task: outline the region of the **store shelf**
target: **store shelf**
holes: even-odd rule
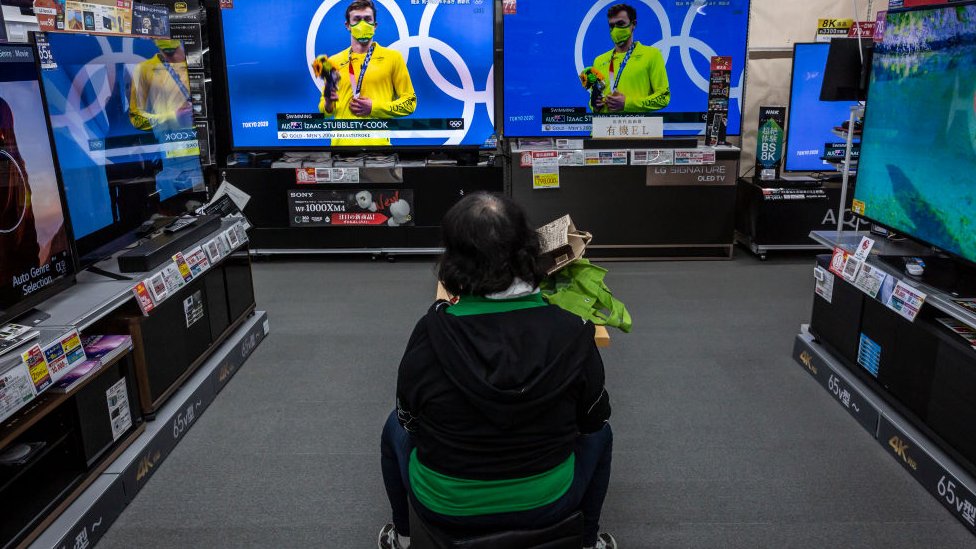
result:
[[[976,481],[940,449],[938,445],[920,432],[902,415],[886,404],[882,398],[848,371],[846,367],[825,348],[819,344],[804,326],[794,342],[793,357],[803,370],[816,379],[836,403],[850,413],[881,446],[895,460],[945,508],[971,532],[976,535]]]
[[[49,549],[53,547],[74,547],[78,538],[94,545],[158,469],[160,465],[196,422],[270,331],[267,313],[258,310],[200,367],[158,412],[155,421],[143,425],[138,438],[123,451],[114,454],[98,477],[68,507],[46,526],[45,530],[29,545],[33,549]]]
[[[877,259],[878,255],[911,257],[931,254],[931,249],[910,241],[893,242],[866,232],[843,232],[839,234],[835,231],[814,231],[809,235],[812,239],[829,248],[839,247],[853,254],[863,237],[868,237],[877,241],[868,260],[868,264],[883,271],[889,276],[923,292],[927,295],[925,303],[968,325],[976,327],[976,313],[962,307],[953,301],[953,296],[940,289],[927,284],[919,280],[908,277],[904,273]]]

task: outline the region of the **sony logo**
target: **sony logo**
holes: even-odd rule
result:
[[[313,194],[309,192],[293,192],[291,196],[294,198],[312,198]]]

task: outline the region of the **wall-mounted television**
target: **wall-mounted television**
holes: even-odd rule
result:
[[[193,123],[185,52],[180,41],[64,33],[36,34],[43,83],[79,256],[85,263],[102,258],[124,243],[117,242],[160,211],[167,201],[178,214],[183,201],[181,193],[205,188],[199,156],[199,145]]]
[[[412,0],[376,0],[373,10],[357,9],[346,18],[351,1],[277,0],[269,12],[269,3],[262,0],[237,0],[233,8],[221,12],[226,61],[233,146],[239,150],[298,148],[415,146],[422,147],[458,146],[494,148],[494,1],[420,2]]]
[[[34,52],[30,46],[0,44],[0,326],[74,281],[74,261],[72,255],[70,229],[61,191],[57,164],[52,151],[52,143],[42,98]]]
[[[834,133],[834,128],[840,127],[849,120],[850,108],[856,105],[856,101],[821,101],[820,97],[830,47],[830,43],[796,43],[794,49],[788,122],[786,138],[784,171],[792,172],[834,171],[831,165],[824,160],[827,144],[838,144],[846,147],[846,141]]]
[[[558,2],[518,2],[512,11],[504,15],[504,132],[506,136],[589,136],[590,130],[589,113],[661,115],[665,123],[665,135],[695,135],[704,133],[710,85],[710,60],[712,56],[732,56],[728,135],[739,135],[749,13],[749,0],[710,2],[702,0],[645,0],[629,2],[634,14],[625,21],[607,11],[619,2],[608,0],[569,0]],[[580,75],[589,68],[588,81],[603,82],[602,96],[611,95],[614,88],[625,97],[621,104],[594,107],[593,88],[585,89]],[[626,50],[609,55],[625,39],[632,38],[636,45],[625,65]]]
[[[976,77],[976,3],[933,8],[888,12],[883,42],[875,46],[853,209],[870,220],[972,262],[976,262]]]

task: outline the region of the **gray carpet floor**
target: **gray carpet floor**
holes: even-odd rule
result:
[[[603,353],[614,411],[615,448],[611,486],[604,510],[604,525],[625,548],[678,547],[880,547],[974,547],[976,541],[848,416],[790,357],[794,337],[809,318],[813,292],[812,257],[772,258],[764,264],[740,251],[736,260],[725,262],[610,263],[609,286],[627,303],[635,321],[633,334],[612,333],[613,345]],[[393,405],[396,367],[411,329],[432,300],[434,279],[431,261],[402,261],[393,264],[362,261],[274,261],[255,264],[257,304],[270,313],[272,332],[108,532],[100,547],[285,547],[370,548],[389,513],[380,477],[378,441],[382,424]]]

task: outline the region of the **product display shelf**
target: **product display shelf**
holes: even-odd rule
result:
[[[181,387],[157,413],[156,420],[145,425],[144,430],[125,451],[116,453],[101,473],[73,503],[51,520],[50,524],[30,546],[33,549],[46,549],[65,547],[88,547],[96,543],[150,479],[161,464],[187,433],[269,333],[270,326],[266,311],[257,311],[246,319]]]
[[[133,297],[132,289],[139,282],[162,270],[162,266],[149,273],[124,273],[133,279],[117,281],[86,271],[79,273],[77,277],[78,284],[51,298],[38,308],[53,318],[44,322],[40,326],[77,326],[80,331],[97,322],[122,306]],[[184,253],[210,240],[222,232],[227,230],[240,220],[231,218],[222,221],[221,228],[185,248]],[[95,265],[111,273],[121,275],[116,257],[114,256]],[[246,247],[246,243],[242,243],[238,248]]]
[[[500,166],[442,166],[387,168],[355,168],[359,182],[315,183],[299,182],[295,168],[258,168],[231,166],[222,171],[225,180],[251,197],[243,212],[253,226],[249,231],[251,253],[256,256],[317,254],[428,255],[441,253],[440,223],[447,211],[465,195],[480,191],[504,193],[504,169]],[[410,206],[410,222],[406,225],[332,225],[295,222],[297,200],[310,200],[323,209],[330,209],[344,203],[343,213],[367,213],[353,205],[353,197],[365,190],[377,201],[383,196],[404,199]],[[296,198],[295,192],[310,196]]]
[[[794,343],[793,358],[801,368],[813,377],[827,392],[832,400],[851,414],[873,439],[945,508],[971,532],[976,536],[976,480],[943,451],[938,444],[916,428],[910,420],[887,404],[881,396],[851,373],[827,348],[817,342],[804,324]]]
[[[91,426],[86,426],[85,421],[109,422],[108,407],[98,413],[106,417],[86,417],[83,413],[87,405],[82,403],[82,393],[86,394],[85,403],[105,389],[103,375],[113,380],[120,375],[126,380],[130,369],[132,350],[131,345],[125,352],[104,363],[63,394],[46,389],[27,402],[0,424],[0,452],[21,439],[32,442],[44,441],[44,447],[29,457],[25,463],[0,468],[0,499],[19,503],[5,512],[0,545],[24,546],[41,533],[49,523],[107,468],[108,464],[131,444],[146,427],[137,417],[133,417],[132,426],[113,440],[109,434],[96,434],[89,440]],[[39,337],[26,343],[17,351],[4,357],[4,361],[20,368],[20,353],[36,344],[44,346],[60,338],[72,328],[43,328]],[[102,385],[92,392],[87,389],[92,384]],[[109,437],[103,443],[98,436]]]
[[[109,369],[130,356],[132,350],[131,345],[128,351],[105,363],[83,380],[72,386],[70,390],[64,393],[44,392],[28,403],[15,414],[0,424],[0,449],[4,448],[53,410],[69,399],[94,380],[101,372]]]
[[[510,175],[512,198],[526,210],[532,224],[540,226],[569,213],[577,227],[595,235],[588,248],[588,257],[600,260],[704,259],[732,259],[735,238],[736,181],[741,150],[731,146],[695,149],[715,152],[715,163],[694,165],[631,165],[632,151],[675,148],[679,142],[665,139],[648,142],[605,140],[584,140],[582,150],[560,150],[559,183],[558,188],[535,188],[530,152],[524,148],[513,148]],[[586,164],[585,154],[592,155],[601,151],[610,155],[602,164]]]
[[[836,208],[840,194],[840,184],[827,182],[817,186],[799,186],[789,181],[766,181],[758,182],[751,178],[739,178],[737,185],[735,240],[764,261],[770,252],[787,251],[809,251],[822,250],[826,247],[809,239],[810,230],[835,228],[838,213]]]
[[[839,247],[850,253],[854,252],[864,236],[877,240],[868,262],[871,266],[882,270],[888,275],[927,294],[925,304],[932,306],[952,317],[971,326],[976,327],[976,313],[958,305],[953,300],[953,296],[941,289],[932,286],[921,280],[911,277],[876,258],[877,255],[913,257],[911,256],[923,256],[930,253],[930,249],[910,241],[901,241],[893,242],[866,232],[843,232],[839,234],[835,231],[813,231],[810,236],[813,240],[829,248]]]

